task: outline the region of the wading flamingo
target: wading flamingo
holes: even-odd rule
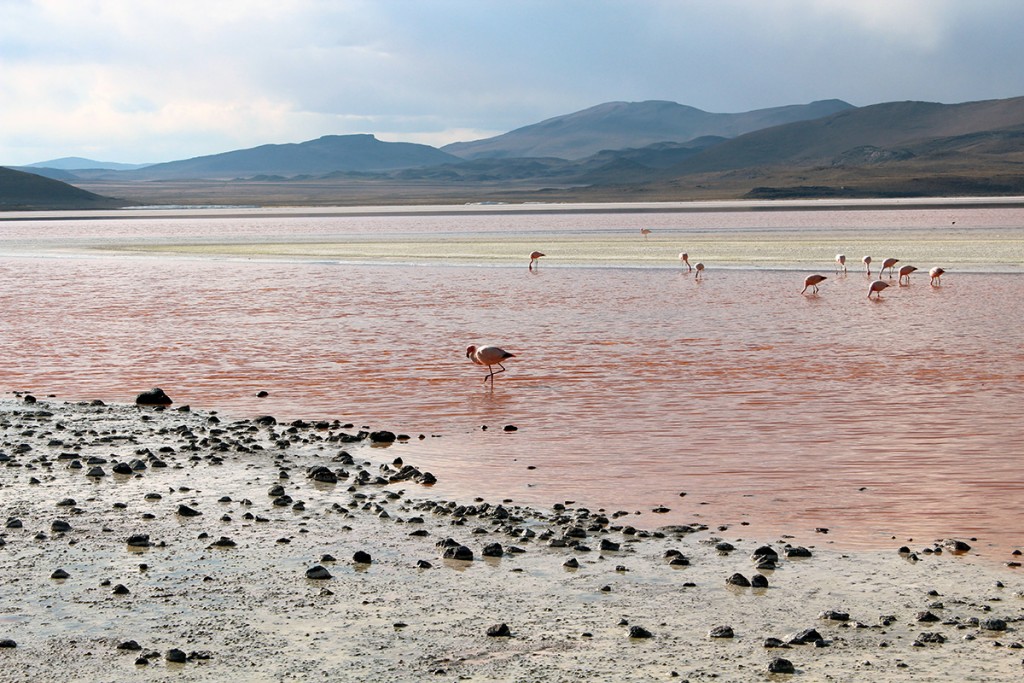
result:
[[[941,284],[940,279],[945,272],[943,268],[939,267],[933,267],[929,272],[930,277],[931,279],[930,284],[934,286],[940,284]]]
[[[493,387],[493,379],[494,375],[506,370],[500,362],[515,355],[495,346],[484,346],[479,348],[471,344],[466,351],[466,356],[476,364],[486,366],[489,371],[489,375],[482,380],[486,383],[490,379]],[[502,369],[496,371],[492,368],[495,365]]]
[[[835,258],[836,264],[836,270],[837,274],[840,270],[844,273],[847,273],[846,262],[846,258],[845,254],[837,254]]]
[[[690,264],[688,260],[688,254],[684,252],[679,254],[679,258],[682,263],[686,265],[688,274],[692,270],[692,266]]]
[[[817,294],[818,292],[818,284],[827,279],[827,277],[819,274],[814,274],[806,277],[804,281],[804,287],[800,294],[802,294],[806,291],[808,287],[812,287],[812,293]]]
[[[702,262],[698,262],[694,267],[696,272],[695,279],[702,279],[702,274],[705,268],[704,264]]]
[[[899,259],[893,258],[886,258],[883,262],[880,272],[881,275],[887,268],[890,272],[890,279],[893,272],[894,265],[899,262]]]
[[[882,280],[875,280],[870,284],[868,297],[870,300],[872,292],[876,294],[876,299],[880,299],[880,292],[891,285]]]
[[[539,266],[538,258],[545,256],[545,254],[539,251],[533,251],[530,255],[529,269],[532,270],[533,266],[536,261]]]
[[[644,238],[646,240],[651,232],[651,230],[647,228],[641,228],[640,231],[641,234]]]
[[[907,286],[910,284],[910,274],[918,269],[914,266],[910,265],[903,265],[899,270],[899,283],[902,284],[905,278]]]
[[[867,275],[870,276],[871,274],[871,270],[870,265],[872,261],[871,256],[864,256],[862,260],[866,267]]]

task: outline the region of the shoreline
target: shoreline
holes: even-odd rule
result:
[[[1019,569],[993,564],[956,544],[912,544],[909,551],[844,551],[807,545],[808,558],[785,537],[747,538],[745,529],[705,524],[643,529],[613,511],[586,510],[569,501],[547,510],[501,501],[436,499],[413,462],[397,463],[385,443],[356,438],[363,425],[221,419],[214,412],[0,398],[0,485],[7,527],[0,534],[0,565],[9,586],[0,602],[0,638],[16,645],[0,649],[0,681],[50,677],[111,682],[144,674],[150,680],[304,680],[316,677],[374,680],[638,680],[779,680],[767,667],[778,658],[788,660],[802,680],[1009,680],[1022,670],[1024,585]],[[773,568],[753,560],[767,545],[779,556]],[[767,586],[755,587],[726,583],[736,573]],[[473,554],[469,561],[443,543],[448,539]],[[184,662],[168,661],[171,650],[181,650]]]
[[[668,213],[752,211],[939,209],[948,208],[1019,208],[1024,206],[1024,197],[1020,196],[963,197],[925,197],[858,199],[730,200],[710,200],[643,202],[484,202],[395,205],[388,204],[374,205],[299,206],[207,205],[158,205],[131,207],[116,210],[0,211],[0,221],[166,218],[203,218],[287,217],[304,218],[339,216],[360,217],[533,214],[552,213],[602,214],[613,213]]]

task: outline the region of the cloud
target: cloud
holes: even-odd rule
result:
[[[786,0],[648,1],[602,0],[430,0],[175,0],[0,0],[0,163],[27,163],[57,156],[98,154],[116,161],[163,161],[274,142],[297,142],[326,134],[373,133],[382,139],[437,144],[484,137],[611,100],[668,99],[712,111],[734,112],[835,97],[860,105],[897,99],[929,99],[950,102],[1019,95],[1024,89],[1017,67],[1024,53],[1012,28],[1024,24],[1024,4],[1011,0]]]

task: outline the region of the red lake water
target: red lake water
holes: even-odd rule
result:
[[[853,210],[598,210],[484,207],[443,210],[128,212],[107,217],[0,215],[0,390],[69,399],[131,402],[139,391],[159,385],[176,401],[233,418],[334,419],[413,435],[391,452],[439,477],[433,490],[405,492],[470,501],[473,496],[543,506],[561,502],[631,512],[628,522],[639,527],[703,521],[727,537],[785,532],[804,542],[883,548],[947,537],[978,538],[974,545],[1000,558],[1023,543],[1024,365],[1024,208],[955,206],[941,208],[863,207]],[[879,300],[870,299],[861,256],[871,253],[875,272],[887,255],[920,268],[903,287],[893,278]],[[468,344],[496,344],[515,354],[491,387],[481,382],[487,371],[464,357]],[[680,250],[708,266],[700,281],[679,264]],[[805,275],[827,275],[817,295],[800,294]],[[927,272],[934,265],[947,269],[940,283],[932,287]],[[547,253],[535,270],[526,267],[533,248]],[[848,272],[836,274],[832,260],[845,252]]]

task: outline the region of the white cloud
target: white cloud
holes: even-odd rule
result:
[[[1013,29],[1024,22],[1024,4],[1013,0],[755,0],[680,1],[548,0],[174,0],[0,0],[0,162],[15,164],[89,152],[120,161],[161,161],[274,142],[299,141],[327,134],[363,133],[436,145],[490,135],[611,100],[670,99],[713,111],[737,111],[836,97],[861,105],[895,99],[928,99],[949,102],[1024,94],[1018,67],[1024,52]]]

